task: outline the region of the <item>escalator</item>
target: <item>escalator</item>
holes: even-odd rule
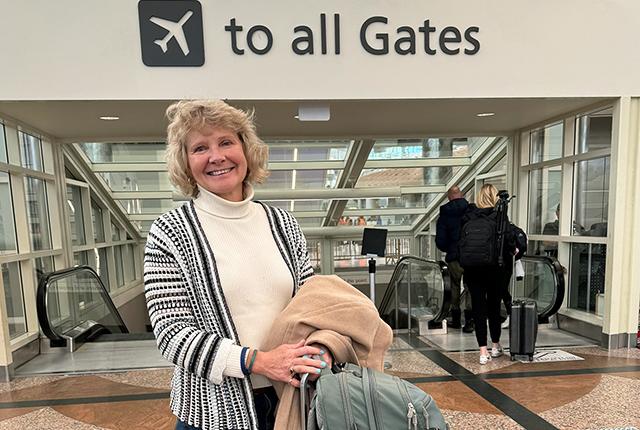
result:
[[[522,280],[516,280],[514,276],[512,279],[511,292],[514,300],[519,299],[533,300],[537,303],[538,311],[538,321],[542,324],[548,323],[551,316],[557,313],[562,305],[565,294],[565,290],[564,269],[556,259],[551,257],[533,255],[535,256],[524,256],[522,259],[525,275]]]
[[[75,352],[84,342],[153,339],[152,333],[130,333],[97,273],[90,266],[76,266],[76,267],[53,272],[43,276],[39,283],[36,300],[38,319],[43,332],[48,338],[51,347],[67,347],[70,352]]]
[[[395,330],[414,332],[425,334],[427,328],[439,328],[449,312],[451,304],[451,287],[446,263],[412,256],[405,256],[398,261],[379,307],[380,316]],[[514,300],[525,299],[537,301],[538,319],[540,323],[548,323],[550,317],[560,309],[565,295],[564,270],[555,258],[544,256],[524,256],[522,259],[525,275],[522,280],[517,280],[513,276],[510,290]]]
[[[398,261],[379,307],[379,311],[381,318],[390,325],[392,329],[399,330],[417,331],[421,333],[425,331],[425,324],[433,327],[441,324],[448,314],[451,302],[451,293],[450,280],[446,263],[413,256],[404,256]]]

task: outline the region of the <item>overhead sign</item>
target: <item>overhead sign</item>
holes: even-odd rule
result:
[[[138,4],[142,58],[145,65],[150,66],[203,66],[205,59],[202,14],[201,4],[196,0],[141,0]]]
[[[203,30],[201,4],[197,1],[169,0],[140,0],[138,5],[143,62],[148,66],[200,66],[204,64]],[[480,51],[479,26],[470,26],[462,29],[452,25],[436,26],[426,17],[419,26],[390,25],[388,16],[374,15],[359,23],[359,43],[364,52],[376,56],[391,54],[433,56],[441,53],[448,55],[475,55]],[[248,23],[237,17],[229,17],[222,30],[227,33],[228,47],[234,55],[266,55],[273,49],[275,40],[285,39],[286,43],[278,43],[279,46],[290,46],[291,52],[299,56],[312,55],[341,55],[342,29],[340,13],[334,13],[330,16],[320,12],[317,22],[294,23],[289,34],[277,34],[268,26],[261,23]]]

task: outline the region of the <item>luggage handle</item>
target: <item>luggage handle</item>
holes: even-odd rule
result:
[[[307,417],[309,416],[310,406],[310,398],[309,393],[310,389],[308,383],[309,373],[301,374],[300,381],[300,410],[301,430],[307,430]],[[321,370],[320,376],[327,374],[337,373],[333,369],[328,367]],[[342,372],[342,370],[338,365],[334,363],[334,367]]]
[[[310,405],[308,399],[309,396],[307,384],[309,375],[309,372],[301,375],[300,382],[300,410],[301,430],[307,430],[307,418],[309,411]]]

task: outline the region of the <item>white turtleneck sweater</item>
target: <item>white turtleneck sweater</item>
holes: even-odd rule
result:
[[[242,346],[232,345],[226,360],[226,367],[222,374],[243,379],[240,363],[241,352],[243,346],[260,349],[274,320],[291,300],[293,289],[293,278],[275,242],[265,211],[260,204],[252,202],[253,190],[250,186],[245,186],[245,199],[240,202],[233,202],[223,199],[201,187],[199,195],[194,201],[195,209],[214,255],[221,285]],[[263,375],[251,374],[251,381],[254,389],[272,385]]]

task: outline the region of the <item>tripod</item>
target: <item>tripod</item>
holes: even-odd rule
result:
[[[498,246],[499,250],[498,257],[498,265],[503,268],[504,265],[504,255],[503,257],[505,235],[509,223],[507,213],[509,203],[516,197],[515,195],[510,197],[506,190],[502,190],[498,192],[498,201],[496,205],[497,218],[496,221],[496,227],[498,239]]]

